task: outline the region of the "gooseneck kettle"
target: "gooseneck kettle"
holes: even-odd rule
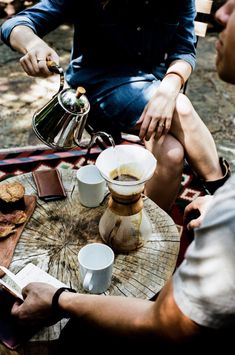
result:
[[[33,115],[32,126],[37,137],[45,144],[55,149],[62,150],[72,149],[78,146],[82,148],[90,148],[95,142],[96,138],[105,135],[112,144],[113,138],[105,132],[100,131],[92,134],[89,140],[85,134],[84,136],[84,132],[90,108],[90,103],[85,95],[86,91],[83,87],[78,87],[76,90],[71,88],[64,88],[64,73],[62,68],[52,61],[48,61],[47,64],[50,71],[56,73],[60,74],[60,84],[59,91],[53,96],[51,100],[47,103]]]

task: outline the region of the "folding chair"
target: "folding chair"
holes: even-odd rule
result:
[[[209,21],[213,3],[213,0],[195,0],[195,2],[197,14],[194,24],[195,32],[197,40],[196,43],[196,47],[200,37],[205,37],[207,32],[208,24]],[[187,81],[184,86],[183,91],[184,95],[186,92],[188,81]]]

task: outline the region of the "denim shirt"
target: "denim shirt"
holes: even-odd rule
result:
[[[147,0],[112,0],[103,8],[101,0],[42,0],[37,4],[19,13],[14,17],[8,20],[2,25],[1,32],[2,40],[9,45],[9,39],[12,29],[18,25],[24,25],[29,27],[41,38],[64,22],[71,22],[74,26],[74,37],[71,58],[66,78],[70,86],[76,86],[78,73],[81,82],[96,80],[97,75],[104,75],[111,68],[115,68],[115,73],[128,73],[133,75],[141,70],[156,75],[160,80],[169,65],[174,60],[181,59],[187,62],[194,68],[195,64],[195,47],[194,20],[196,13],[194,0],[171,0],[167,1]]]

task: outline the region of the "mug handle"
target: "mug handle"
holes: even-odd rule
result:
[[[88,270],[86,274],[83,281],[83,288],[87,290],[91,291],[93,287],[93,283],[92,285],[91,280],[93,275],[92,271]]]

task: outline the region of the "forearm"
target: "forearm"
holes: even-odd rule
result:
[[[199,327],[181,312],[175,303],[172,290],[172,283],[168,282],[163,289],[155,302],[134,298],[115,296],[87,295],[85,294],[62,293],[59,299],[59,307],[68,314],[75,317],[97,329],[102,330],[107,334],[126,337],[152,341],[157,342],[164,339],[168,342],[180,342],[185,339],[193,336],[199,332]]]
[[[35,34],[31,28],[26,26],[16,26],[12,31],[10,37],[10,43],[13,48],[19,52],[25,54],[31,49],[29,48],[38,47],[43,44],[45,46],[45,42]]]
[[[155,332],[155,328],[151,320],[153,313],[152,306],[153,308],[153,302],[133,298],[110,296],[108,297],[100,295],[99,296],[95,295],[75,294],[65,292],[61,294],[59,301],[59,307],[68,314],[79,318],[87,324],[92,324],[93,327],[111,334],[132,337],[140,336],[144,338],[148,337],[149,339]]]
[[[136,298],[116,296],[110,296],[82,294],[67,292],[63,292],[59,294],[59,299],[55,298],[57,290],[55,287],[44,283],[31,283],[24,288],[22,292],[25,301],[19,305],[17,301],[12,307],[11,314],[21,320],[29,324],[52,324],[65,314],[78,320],[81,326],[87,327],[91,327],[93,331],[98,331],[103,333],[107,336],[122,337],[129,340],[136,339],[141,343],[146,341],[156,343],[163,341],[177,343],[194,336],[200,332],[200,328],[192,321],[180,311],[174,300],[172,283],[170,280],[163,288],[155,301],[144,300]]]
[[[46,77],[52,75],[47,66],[47,61],[53,61],[59,64],[59,57],[53,48],[49,47],[48,44],[35,34],[33,30],[29,27],[21,25],[14,27],[10,35],[10,44],[14,49],[23,54],[23,55],[20,59],[20,63],[22,67],[27,74],[31,76]]]
[[[183,60],[177,60],[173,62],[172,62],[169,67],[167,71],[167,75],[163,79],[160,86],[165,89],[171,91],[169,92],[174,92],[178,94],[182,86],[188,79],[192,71],[192,69],[191,65],[187,62]],[[178,73],[179,75],[175,74]],[[168,74],[171,73],[173,74]],[[182,76],[182,81],[181,79]]]

